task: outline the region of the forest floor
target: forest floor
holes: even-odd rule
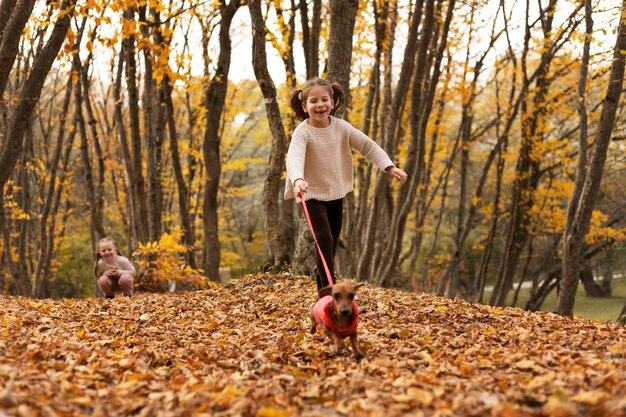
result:
[[[358,363],[350,354],[335,355],[332,344],[320,334],[309,335],[308,309],[315,299],[315,284],[306,277],[263,275],[234,279],[228,285],[204,291],[173,294],[138,294],[132,298],[39,300],[0,296],[0,416],[247,416],[270,417],[293,416],[626,416],[626,327],[615,323],[566,318],[547,312],[532,313],[513,308],[499,308],[419,294],[366,286],[359,289],[356,300],[364,309],[359,326],[359,338],[367,356]]]

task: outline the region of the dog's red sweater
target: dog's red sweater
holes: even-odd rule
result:
[[[341,337],[346,337],[351,335],[357,330],[359,311],[356,303],[354,300],[351,305],[352,311],[352,320],[349,326],[343,329],[338,327],[333,321],[331,316],[332,300],[332,296],[328,295],[318,300],[314,306],[313,312],[317,324],[322,327],[326,327],[336,333]]]

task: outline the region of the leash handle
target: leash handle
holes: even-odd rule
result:
[[[325,272],[330,286],[335,285],[332,278],[326,261],[316,237],[306,204],[302,192],[300,192],[299,195],[302,205],[309,227],[317,248],[324,267]]]

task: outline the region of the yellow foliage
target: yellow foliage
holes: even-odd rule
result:
[[[589,244],[593,244],[604,241],[615,242],[626,241],[626,228],[620,229],[615,229],[611,227],[605,227],[601,226],[609,219],[609,216],[595,209],[592,213],[592,218],[590,222],[590,229],[586,237],[586,239]]]
[[[237,171],[244,171],[248,169],[248,164],[256,164],[263,165],[267,163],[267,160],[262,158],[240,158],[235,160],[231,160],[225,163],[222,167],[222,172]]]
[[[21,187],[14,185],[13,181],[10,179],[5,187],[4,199],[2,203],[4,207],[6,218],[12,220],[30,220],[31,218],[30,214],[24,211],[18,204],[14,199],[14,193],[20,190]]]
[[[202,271],[193,269],[184,263],[183,254],[187,252],[187,247],[182,243],[183,233],[181,227],[175,227],[171,233],[164,233],[158,242],[139,243],[137,251],[133,254],[135,261],[139,266],[140,272],[136,284],[139,289],[156,292],[164,291],[170,282],[176,282],[186,284],[196,288],[204,288],[213,285],[202,275]]]
[[[626,241],[626,228],[622,229],[616,229],[609,227],[592,227],[586,238],[587,243],[592,244],[605,241],[613,242],[622,241]]]

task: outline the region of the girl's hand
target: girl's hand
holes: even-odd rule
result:
[[[112,268],[107,271],[107,275],[110,277],[114,277],[118,276],[118,274],[117,269]]]
[[[308,184],[304,179],[300,178],[294,182],[294,191],[295,195],[300,196],[301,193],[306,193],[308,190]]]
[[[386,170],[387,173],[401,181],[403,183],[405,183],[408,177],[407,173],[401,169],[394,166],[389,166]]]

